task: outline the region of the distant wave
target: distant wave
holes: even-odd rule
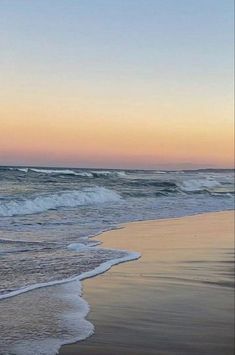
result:
[[[232,181],[228,181],[222,182],[215,179],[209,178],[201,178],[199,179],[171,180],[162,180],[146,179],[137,179],[126,181],[125,180],[125,184],[130,188],[124,193],[125,196],[136,197],[168,196],[174,194],[201,194],[205,193],[216,196],[221,195],[226,195],[231,196],[234,192],[234,185]],[[152,193],[152,196],[150,196],[148,190],[150,188],[150,193]],[[146,186],[146,190],[140,189]]]
[[[164,174],[168,173],[165,171],[157,170],[153,172],[156,174]]]
[[[54,175],[54,174],[63,175],[75,175],[73,176],[96,178],[109,177],[113,178],[117,177],[121,178],[126,176],[126,173],[123,171],[107,170],[77,171],[76,171],[72,169],[49,169],[41,168],[43,169],[37,168],[32,168],[29,167],[25,168],[8,168],[8,170],[13,170],[23,172],[25,173],[32,172],[36,173]]]
[[[186,180],[179,184],[179,188],[180,187],[182,191],[189,192],[195,192],[203,190],[209,190],[221,186],[221,183],[213,179],[200,179],[194,180],[196,179],[189,179],[191,180]]]
[[[91,173],[87,172],[75,172],[74,170],[68,169],[46,169],[30,168],[29,170],[34,172],[43,174],[47,174],[54,175],[52,174],[67,175],[71,175],[83,177],[93,177],[93,175]]]
[[[99,170],[101,171],[97,170],[97,171],[95,170],[90,172],[92,173],[94,177],[125,177],[126,175],[127,174],[123,171],[109,171]]]
[[[14,170],[26,173],[28,172],[29,168],[8,168],[5,170]]]
[[[25,173],[32,172],[41,174],[58,175],[73,175],[83,177],[93,177],[93,174],[89,172],[85,171],[83,172],[80,171],[78,172],[71,169],[49,169],[41,168],[43,169],[37,168],[29,168],[31,167],[23,168],[17,168],[13,167],[15,168],[8,168],[3,170],[10,170],[17,171]]]
[[[72,175],[76,174],[73,170],[67,169],[42,169],[34,168],[30,168],[30,171],[37,172],[35,173],[51,174],[65,174]]]
[[[72,191],[57,193],[49,195],[41,195],[33,198],[27,199],[12,200],[10,201],[0,203],[0,216],[8,216],[19,215],[32,214],[46,211],[51,209],[55,209],[61,207],[74,207],[84,205],[102,203],[113,201],[118,201],[121,197],[114,191],[101,187],[96,187],[92,188],[88,188],[82,191]]]

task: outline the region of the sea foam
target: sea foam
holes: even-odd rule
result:
[[[71,175],[83,177],[93,177],[93,175],[91,173],[87,172],[75,172],[74,170],[68,169],[46,169],[30,168],[30,171],[32,171],[36,173],[47,174],[54,175],[52,174],[67,175]]]
[[[208,179],[204,178],[206,179],[192,179],[186,180],[179,184],[181,190],[187,192],[193,192],[213,189],[213,188],[221,186],[220,182],[217,181],[213,179]]]
[[[122,178],[127,176],[125,172],[123,171],[112,171],[106,170],[108,171],[102,170],[94,170],[96,171],[91,171],[92,175],[95,177],[105,177],[118,178]]]
[[[120,178],[125,177],[127,176],[125,172],[124,171],[108,170],[95,170],[79,171],[71,169],[56,169],[36,168],[29,167],[25,168],[19,168],[15,167],[17,168],[8,168],[9,170],[13,170],[26,173],[31,172],[38,173],[38,174],[59,175],[69,175],[73,176],[93,178],[96,177],[103,178],[101,177]]]
[[[50,325],[50,318],[47,313],[40,324],[39,322],[39,329],[37,329],[37,322],[35,325],[36,329],[31,329],[31,336],[29,340],[26,328],[25,339],[22,335],[24,328],[18,333],[8,337],[2,339],[3,343],[2,346],[3,350],[2,354],[9,354],[9,350],[16,355],[52,355],[56,354],[62,345],[71,343],[82,340],[93,334],[94,330],[94,326],[88,321],[85,318],[89,310],[89,306],[87,302],[81,298],[81,285],[80,281],[102,273],[109,269],[114,265],[140,258],[140,253],[132,252],[126,252],[125,256],[104,262],[99,266],[92,270],[72,278],[66,280],[62,280],[45,284],[39,284],[13,292],[0,298],[8,298],[16,295],[25,292],[35,289],[40,289],[44,290],[42,295],[39,293],[29,293],[29,299],[32,294],[34,303],[38,296],[38,302],[32,309],[37,311],[37,305],[43,309],[39,316],[43,316],[43,311],[45,307],[49,307],[48,312],[52,312],[51,307],[55,307],[56,316],[60,318],[57,327]],[[61,305],[71,303],[72,309],[68,312],[64,313],[57,305],[57,298],[61,298]],[[19,317],[14,318],[14,322],[22,322],[22,316],[21,307],[15,306],[19,314],[20,311]],[[44,302],[45,295],[46,296],[50,306],[41,306],[40,303]],[[53,287],[44,287],[57,284],[64,288],[57,290]],[[49,325],[46,330],[44,323],[48,319]],[[27,308],[34,304],[31,299]],[[24,312],[24,316],[27,316],[28,312]],[[17,327],[12,330],[18,332]],[[20,302],[18,296],[15,300]],[[44,292],[48,290],[49,294]],[[51,316],[53,321],[53,313]],[[53,305],[50,305],[51,300]],[[23,305],[28,303],[23,302]],[[9,307],[12,307],[10,302]],[[40,325],[43,324],[43,329]],[[8,302],[12,300],[5,300]],[[53,335],[49,333],[54,332]]]

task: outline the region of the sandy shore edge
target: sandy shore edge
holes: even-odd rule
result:
[[[95,238],[101,241],[104,248],[114,248],[140,252],[143,256],[138,260],[118,265],[105,273],[94,278],[83,281],[83,296],[90,305],[91,309],[88,318],[95,326],[96,330],[95,335],[82,342],[64,346],[60,350],[59,355],[74,354],[114,354],[122,352],[122,354],[140,354],[144,353],[153,354],[156,350],[155,346],[143,349],[136,348],[131,333],[129,341],[125,344],[125,339],[120,338],[121,343],[119,348],[115,345],[118,335],[112,341],[112,324],[115,330],[116,325],[112,323],[112,308],[116,301],[112,291],[117,292],[119,288],[123,298],[130,298],[128,286],[130,283],[138,292],[143,288],[149,287],[152,281],[148,283],[146,276],[140,281],[138,272],[149,274],[148,264],[153,266],[156,258],[158,266],[164,264],[165,269],[160,271],[165,282],[167,278],[167,272],[173,273],[169,265],[174,260],[178,262],[182,259],[183,250],[188,250],[187,258],[192,257],[196,250],[200,257],[204,257],[205,251],[210,251],[206,258],[221,258],[214,252],[223,249],[230,250],[234,245],[233,233],[234,229],[234,210],[224,212],[208,213],[178,218],[144,221],[124,224],[118,229],[106,232]],[[109,314],[109,334],[104,332],[107,328],[106,320],[101,318],[104,308]],[[231,349],[230,342],[227,348],[225,343],[224,353],[230,354]],[[122,304],[120,300],[120,317],[118,321],[122,321]],[[205,348],[203,353],[210,354],[210,349]],[[166,349],[162,349],[159,354],[168,353]],[[211,352],[216,354],[216,343]],[[123,319],[124,328],[127,320]],[[113,323],[118,320],[114,316]],[[170,354],[174,353],[169,349]],[[109,336],[111,341],[107,341]]]

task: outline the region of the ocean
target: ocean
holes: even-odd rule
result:
[[[206,212],[230,210],[234,209],[234,170],[220,170],[212,169],[192,171],[176,171],[112,170],[24,167],[0,167],[0,328],[0,354],[55,354],[62,344],[86,338],[93,332],[93,325],[84,319],[90,307],[81,297],[81,289],[80,280],[103,272],[114,264],[141,257],[137,252],[130,253],[123,250],[104,249],[93,237],[104,231],[119,228],[122,223],[143,220],[178,217]],[[32,326],[32,316],[35,320]]]

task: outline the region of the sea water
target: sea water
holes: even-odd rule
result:
[[[132,260],[141,256],[136,252],[131,253],[121,250],[105,249],[92,237],[104,231],[120,227],[121,223],[139,220],[178,217],[212,211],[218,211],[234,209],[234,170],[162,171],[129,171],[112,170],[15,167],[0,167],[0,350],[0,354],[55,354],[61,345],[88,337],[93,331],[93,325],[84,319],[90,307],[81,297],[81,289],[80,280],[105,271],[116,263]]]

